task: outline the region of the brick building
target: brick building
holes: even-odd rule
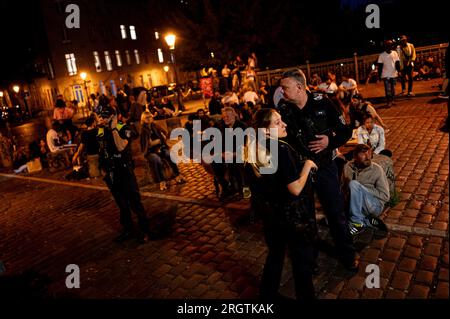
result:
[[[57,95],[62,94],[66,100],[77,99],[81,107],[86,105],[87,93],[114,94],[127,83],[131,87],[151,87],[174,82],[173,67],[166,73],[163,68],[170,60],[169,50],[157,25],[157,5],[148,1],[138,0],[132,2],[99,0],[95,1],[81,0],[76,1],[56,0],[41,0],[39,6],[42,22],[39,32],[46,41],[42,54],[36,59],[35,68],[44,76],[35,79],[33,84],[23,90],[29,92],[29,104],[36,110],[52,110]],[[76,23],[75,13],[79,8],[79,28],[68,28],[67,23]],[[180,82],[184,80],[184,74],[179,74]],[[70,7],[70,3],[77,4],[77,8]],[[81,77],[82,72],[86,74],[85,81]]]

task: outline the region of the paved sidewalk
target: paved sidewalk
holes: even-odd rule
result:
[[[181,171],[187,180],[185,185],[172,185],[167,192],[160,192],[154,184],[142,187],[143,201],[155,228],[161,232],[161,239],[140,246],[132,241],[118,245],[112,241],[118,230],[118,210],[100,179],[71,182],[63,181],[64,172],[52,174],[46,172],[15,178],[0,174],[0,260],[4,262],[8,274],[17,274],[31,268],[50,276],[49,292],[56,297],[95,298],[256,298],[266,251],[260,224],[252,222],[248,209],[249,203],[244,200],[224,206],[216,200],[212,179],[199,164],[181,164]],[[391,229],[387,238],[378,238],[369,232],[357,242],[364,263],[357,275],[346,272],[333,257],[321,253],[319,257],[320,274],[314,278],[319,298],[448,298],[449,289],[448,282],[449,152],[448,135],[437,131],[446,116],[446,102],[431,96],[400,100],[393,108],[378,110],[390,129],[386,137],[387,147],[393,151],[397,187],[401,194],[401,202],[382,217]],[[76,263],[81,269],[81,288],[69,290],[65,287],[65,266]],[[365,286],[367,263],[380,266],[381,287],[370,289]],[[280,291],[288,296],[294,295],[289,263],[287,261]],[[143,184],[143,163],[142,158],[138,163],[137,173]],[[327,228],[320,226],[321,239],[329,240]]]

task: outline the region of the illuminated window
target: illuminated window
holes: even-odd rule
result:
[[[138,50],[134,50],[135,60],[136,58],[136,64],[140,64],[140,58]]]
[[[120,25],[121,35],[122,39],[126,39],[127,37],[126,29],[124,25]]]
[[[65,54],[65,57],[68,71],[69,75],[73,75],[77,74],[76,60],[74,54],[72,53],[68,54]]]
[[[162,51],[159,47],[158,49],[158,59],[160,63],[163,63],[164,61],[164,59]]]
[[[130,25],[132,26],[128,27],[130,28],[130,35],[131,39],[136,40],[137,38],[136,33],[135,26]]]
[[[110,71],[113,69],[111,55],[110,57],[109,51],[104,51],[105,61],[107,70]]]
[[[130,65],[131,65],[131,58],[129,50],[126,50],[125,52],[126,56],[127,64]]]
[[[102,71],[101,62],[99,55],[97,51],[93,51],[94,59],[95,68],[97,72],[101,72]]]
[[[116,58],[117,66],[120,66],[118,67],[122,66],[122,64],[121,55],[119,50],[115,50],[115,54]]]

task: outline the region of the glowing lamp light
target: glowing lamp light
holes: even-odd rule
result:
[[[80,76],[83,81],[87,78],[87,76],[86,72],[82,72],[81,74],[80,72]]]
[[[175,49],[175,45],[176,37],[174,34],[169,34],[164,37],[166,38],[164,38],[167,44],[171,50]]]
[[[4,95],[3,91],[0,91],[0,97],[1,99]]]
[[[13,87],[13,91],[16,93],[18,93],[20,91],[20,87],[18,85],[14,85]]]
[[[375,70],[375,64],[372,64],[371,68],[373,69],[371,70]]]
[[[167,65],[163,67],[164,71],[167,72],[169,71],[169,67]]]

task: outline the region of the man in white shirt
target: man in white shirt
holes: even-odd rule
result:
[[[226,92],[221,101],[223,105],[228,106],[238,105],[239,103],[239,99],[236,93],[228,91],[229,92]]]
[[[351,78],[347,75],[343,75],[341,84],[339,86],[339,98],[342,100],[346,98],[350,98],[359,93],[357,87],[357,82],[353,79]]]
[[[46,140],[49,150],[53,153],[57,152],[62,149],[60,145],[60,140],[57,131],[58,130],[60,125],[56,120],[52,125],[52,128],[48,130],[47,134],[46,135]]]
[[[326,82],[322,82],[317,88],[317,90],[327,94],[329,95],[333,95],[337,93],[338,89],[338,88],[335,82],[331,82],[333,81],[331,79],[327,79]]]
[[[393,104],[395,93],[396,78],[398,77],[398,71],[400,71],[400,60],[398,55],[396,51],[392,50],[393,44],[392,40],[385,40],[385,51],[379,55],[378,62],[379,74],[381,74],[381,78],[384,82],[386,99],[388,109]]]
[[[256,105],[259,100],[259,98],[256,92],[255,93],[252,89],[248,88],[244,94],[242,99],[244,103],[251,102],[254,104],[252,105]]]

